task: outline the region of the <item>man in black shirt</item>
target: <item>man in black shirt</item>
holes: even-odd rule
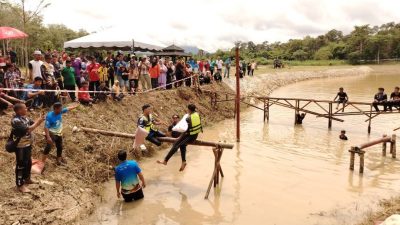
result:
[[[378,104],[379,105],[383,105],[384,107],[384,111],[387,111],[387,96],[385,92],[384,94],[384,88],[379,88],[377,94],[375,94],[374,99],[373,105],[376,111],[379,112]]]
[[[302,122],[306,115],[306,113],[300,113],[302,114],[298,113],[296,115],[296,124],[302,124]]]
[[[346,92],[344,92],[344,88],[340,86],[339,91],[334,99],[335,102],[337,98],[338,99],[338,103],[336,109],[338,109],[340,104],[343,104],[343,112],[344,110],[345,104],[348,100],[348,96]]]
[[[392,111],[392,107],[394,106],[398,109],[400,109],[399,106],[400,108],[400,89],[399,87],[395,87],[394,92],[391,93],[390,97],[390,101],[388,102],[389,110]]]
[[[44,117],[43,113],[36,121],[34,121],[27,117],[27,107],[21,103],[16,103],[14,107],[15,116],[11,119],[12,133],[13,139],[17,142],[16,157],[16,166],[15,170],[16,176],[16,183],[17,189],[21,192],[25,193],[31,191],[25,186],[33,183],[31,179],[31,170],[32,164],[31,155],[33,139],[32,132],[44,121]]]

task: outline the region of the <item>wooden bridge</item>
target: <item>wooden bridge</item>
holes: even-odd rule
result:
[[[309,99],[274,97],[256,96],[249,95],[251,96],[243,96],[240,98],[240,102],[247,105],[258,109],[264,111],[263,121],[269,121],[270,117],[270,109],[273,105],[295,110],[294,111],[294,123],[297,123],[296,116],[301,112],[328,119],[328,128],[332,128],[332,121],[344,122],[343,116],[365,116],[365,122],[368,122],[368,133],[371,133],[371,125],[373,119],[381,115],[400,113],[400,110],[396,109],[393,111],[375,111],[372,102],[347,102],[343,104],[341,103],[339,109],[333,108],[339,103],[336,101]],[[219,102],[235,101],[234,94],[226,92],[222,93],[214,93],[216,92],[210,94],[211,100],[211,106],[216,109],[218,101]],[[264,103],[259,105],[250,102],[251,99]],[[384,106],[377,106],[382,108]]]

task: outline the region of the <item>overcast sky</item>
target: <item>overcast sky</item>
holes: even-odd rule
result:
[[[134,0],[48,0],[52,5],[43,12],[44,23],[61,23],[75,30],[82,28],[90,32],[102,30],[110,27],[119,28],[134,29],[138,34],[135,40],[149,43],[154,42],[166,45],[174,43],[181,45],[194,45],[209,51],[213,51],[219,48],[230,48],[236,40],[260,43],[266,40],[270,42],[283,41],[293,38],[299,38],[309,35],[314,36],[325,33],[331,29],[337,29],[347,33],[351,31],[354,25],[361,25],[365,24],[378,25],[391,21],[400,22],[400,1],[394,0],[278,0],[271,1],[263,0],[146,0],[139,1]],[[39,0],[28,0],[33,3]]]

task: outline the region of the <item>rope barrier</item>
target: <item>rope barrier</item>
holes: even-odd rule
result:
[[[1,90],[8,91],[22,91],[27,92],[32,91],[36,92],[40,91],[45,92],[53,92],[57,93],[61,92],[66,93],[78,93],[82,92],[87,93],[101,93],[105,94],[112,93],[116,93],[112,91],[89,91],[71,90],[59,89],[59,88],[54,90],[44,89],[37,89],[17,88],[1,88]],[[140,92],[138,92],[136,93],[142,94],[157,90],[163,88],[167,87],[168,85],[172,85],[176,83],[182,82],[188,79],[198,76],[198,74],[194,74],[194,75],[178,80],[175,81],[161,86],[144,91]]]

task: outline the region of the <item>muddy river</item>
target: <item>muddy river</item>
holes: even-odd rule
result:
[[[146,159],[140,163],[147,181],[144,200],[128,204],[116,199],[114,180],[105,184],[102,201],[87,223],[92,224],[176,224],[182,225],[231,224],[255,224],[296,225],[353,224],[361,220],[364,215],[376,207],[379,200],[399,193],[400,177],[400,162],[389,157],[381,158],[380,146],[369,148],[365,161],[366,166],[364,175],[360,176],[357,169],[353,172],[349,171],[349,147],[380,137],[383,133],[392,134],[392,130],[400,125],[399,114],[379,116],[372,123],[372,133],[368,136],[366,116],[343,117],[344,123],[333,121],[332,129],[328,130],[328,120],[311,115],[307,115],[302,125],[294,126],[294,111],[276,106],[272,106],[269,124],[262,122],[263,111],[251,108],[242,114],[242,141],[232,150],[225,150],[222,160],[222,166],[225,176],[219,188],[211,191],[209,200],[204,200],[204,195],[213,170],[213,153],[208,147],[188,147],[188,166],[184,172],[178,172],[180,161],[179,153],[174,156],[166,167],[155,164],[156,159],[163,157],[166,151],[160,151],[156,158]],[[400,85],[400,74],[391,74],[374,72],[370,75],[347,78],[331,78],[301,82],[283,87],[273,92],[272,96],[324,99],[333,99],[339,86],[343,86],[352,101],[370,101],[379,86],[383,86],[390,93],[395,85]],[[227,120],[206,129],[200,138],[206,140],[223,140],[234,143],[235,125],[233,120]],[[349,141],[344,142],[337,139],[341,129],[346,129]]]

